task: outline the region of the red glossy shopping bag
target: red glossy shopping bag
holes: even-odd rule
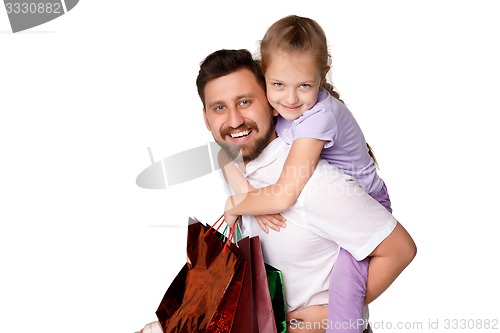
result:
[[[226,246],[226,242],[221,237],[198,221],[190,219],[188,227],[187,244],[187,253],[189,261],[185,264],[167,290],[156,312],[164,333],[190,333],[207,332],[230,333],[245,277],[246,262],[242,260]]]
[[[256,318],[254,311],[252,292],[252,272],[250,262],[251,255],[250,242],[248,238],[238,240],[237,245],[233,243],[230,245],[230,249],[246,264],[244,275],[241,288],[240,299],[235,310],[233,323],[231,332],[237,332],[258,333]]]
[[[267,274],[261,247],[259,236],[241,238],[242,236],[237,233],[233,238],[237,241],[231,245],[231,250],[241,259],[247,262],[245,277],[237,310],[234,320],[232,332],[237,333],[277,333],[276,324],[273,312],[273,306],[270,294]]]

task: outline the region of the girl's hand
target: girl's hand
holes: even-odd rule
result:
[[[264,232],[269,233],[269,231],[268,227],[278,232],[280,231],[280,228],[285,228],[286,226],[286,220],[282,215],[278,213],[279,214],[275,214],[263,215],[255,216],[257,222]]]

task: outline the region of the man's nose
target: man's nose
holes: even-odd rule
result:
[[[244,118],[241,113],[241,111],[236,108],[230,108],[229,112],[228,113],[228,118],[227,125],[233,128],[237,128],[244,123]]]

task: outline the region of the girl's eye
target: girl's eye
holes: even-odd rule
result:
[[[278,82],[274,83],[274,86],[278,88],[282,88],[283,86],[283,84]]]
[[[311,85],[309,84],[303,83],[305,84],[301,84],[301,88],[305,88],[306,89],[311,87]]]

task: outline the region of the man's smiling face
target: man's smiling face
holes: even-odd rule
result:
[[[252,72],[246,69],[242,69],[210,81],[205,85],[205,107],[204,118],[207,127],[212,133],[215,140],[228,154],[231,159],[235,159],[241,152],[244,161],[247,162],[257,157],[262,151],[276,136],[274,129],[274,118],[277,114],[269,104],[264,91],[257,81]]]

